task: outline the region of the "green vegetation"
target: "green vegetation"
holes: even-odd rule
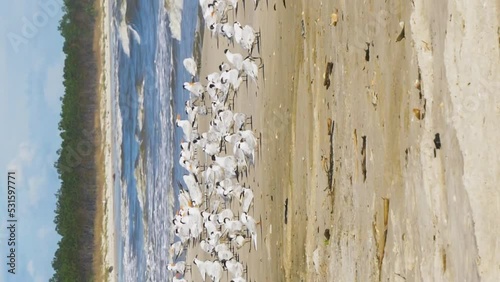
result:
[[[59,123],[60,135],[62,139],[61,148],[57,151],[59,158],[54,165],[58,172],[61,184],[60,188],[56,194],[57,200],[54,223],[56,224],[56,230],[62,237],[58,244],[58,248],[52,262],[55,274],[49,281],[91,281],[94,243],[94,221],[96,209],[96,194],[97,188],[95,158],[97,147],[95,141],[98,133],[95,129],[95,112],[98,108],[97,90],[98,84],[96,55],[93,49],[94,27],[96,20],[96,13],[94,9],[94,0],[64,0],[64,5],[62,9],[64,14],[60,22],[59,29],[65,40],[63,50],[66,55],[64,70],[64,77],[65,95],[61,98],[62,104],[61,119]]]

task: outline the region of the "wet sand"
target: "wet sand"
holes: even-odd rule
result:
[[[260,55],[265,66],[259,78],[258,89],[249,82],[249,88],[240,90],[235,101],[235,110],[253,115],[253,129],[262,136],[256,166],[243,181],[251,185],[255,196],[252,217],[263,220],[258,249],[249,252],[249,243],[239,251],[241,260],[248,264],[248,281],[454,281],[458,279],[491,281],[500,276],[500,219],[500,190],[497,183],[500,177],[497,122],[500,116],[499,4],[494,1],[485,1],[483,6],[460,1],[410,1],[400,4],[378,0],[367,3],[359,1],[344,2],[296,1],[265,1],[261,0],[255,13],[252,1],[246,1],[246,10],[240,9],[236,18],[243,24],[250,24],[262,32]],[[221,38],[219,44],[205,31],[200,78],[213,71],[224,59],[225,40]],[[189,251],[189,259],[201,251],[195,247]],[[199,281],[199,274],[194,266],[192,280]],[[324,74],[332,62],[331,75]],[[330,81],[328,89],[325,84],[326,76]]]

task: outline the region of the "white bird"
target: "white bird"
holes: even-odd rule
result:
[[[242,208],[243,212],[248,213],[249,209],[252,204],[254,197],[253,192],[252,190],[247,188],[243,188],[241,193],[240,196],[240,203],[242,204]]]
[[[173,272],[176,273],[184,274],[186,265],[184,261],[180,261],[174,264],[173,263],[168,265],[167,269]]]
[[[222,72],[228,70],[230,70],[230,66],[227,64],[223,62],[219,65],[219,71]]]
[[[171,244],[169,250],[169,257],[171,261],[175,258],[173,257],[177,257],[182,253],[183,249],[182,243],[179,241],[176,242]]]
[[[203,151],[207,154],[211,156],[215,155],[219,153],[221,149],[220,142],[207,142],[203,147]]]
[[[190,206],[191,204],[192,206],[192,202],[188,192],[185,192],[187,191],[181,189],[178,196],[179,204],[181,208]]]
[[[245,225],[247,229],[250,233],[254,244],[255,249],[257,250],[257,237],[256,226],[257,224],[254,219],[245,212],[243,212],[240,217],[240,221]]]
[[[238,134],[245,140],[243,141],[249,144],[250,148],[255,148],[257,144],[257,140],[254,135],[254,132],[251,130],[244,130],[242,131],[238,131]]]
[[[228,250],[225,250],[217,252],[217,257],[219,261],[223,261],[230,260],[234,258],[234,254],[230,251]]]
[[[211,278],[213,282],[218,282],[221,280],[223,272],[223,268],[219,261],[213,261],[212,264],[210,264],[206,265],[206,272]]]
[[[210,183],[214,184],[222,180],[224,176],[224,172],[222,168],[219,165],[215,164],[210,164],[208,167],[202,174],[204,178],[205,183]]]
[[[236,233],[241,231],[243,227],[243,223],[241,221],[237,220],[230,220],[229,218],[225,218],[224,221],[224,228],[232,234]]]
[[[183,132],[183,139],[189,142],[193,141],[193,128],[191,123],[187,120],[182,120],[180,119],[180,115],[177,116],[176,124],[179,128],[180,126]]]
[[[189,226],[184,224],[184,225],[181,226],[176,228],[174,232],[175,235],[180,239],[182,244],[184,244],[190,237],[190,230]]]
[[[209,28],[211,32],[212,36],[213,36],[220,33],[222,34],[222,25],[218,23],[214,23],[210,25]]]
[[[231,209],[225,209],[218,213],[217,221],[220,225],[224,224],[224,221],[227,217],[227,219],[232,220],[234,216],[234,215]]]
[[[203,228],[204,226],[207,231],[207,234],[211,234],[213,232],[217,231],[217,227],[213,222],[207,221],[203,223]]]
[[[197,73],[197,64],[193,57],[189,58],[187,58],[183,60],[183,64],[188,73],[195,77]]]
[[[200,82],[186,82],[183,84],[183,88],[188,91],[196,97],[200,97],[203,95],[204,91],[204,89]]]
[[[257,83],[258,77],[258,67],[256,63],[249,58],[246,58],[242,63],[242,67],[245,74],[252,79],[252,80],[257,86],[258,87]]]
[[[244,269],[243,265],[239,262],[234,259],[232,259],[224,261],[224,265],[228,271],[229,272],[231,273],[233,278],[240,277],[243,275]]]
[[[241,44],[241,43],[243,36],[243,29],[241,25],[238,21],[235,21],[233,25],[234,35],[234,40],[235,40],[237,44]]]
[[[235,91],[237,91],[243,80],[239,75],[239,71],[236,69],[230,69],[232,70],[227,70],[221,74],[221,79],[227,80],[231,85]]]
[[[193,174],[183,175],[183,179],[186,185],[190,195],[192,202],[193,205],[198,206],[202,204],[203,198],[203,194],[200,188],[196,178]]]
[[[239,250],[247,241],[248,243],[248,239],[247,239],[241,235],[229,234],[228,237],[230,238],[231,242],[233,242]]]
[[[186,114],[188,115],[188,119],[193,125],[196,121],[197,115],[205,115],[207,114],[206,107],[204,106],[193,106],[189,107],[186,107]]]
[[[236,174],[237,166],[237,162],[234,156],[216,157],[218,156],[213,155],[212,158],[213,161],[225,170],[225,172],[229,174],[230,175],[235,176]]]
[[[230,24],[226,23],[221,26],[221,34],[225,36],[227,38],[231,40],[233,40],[232,39],[234,35],[234,26]]]
[[[207,272],[207,268],[210,266],[212,262],[210,261],[202,261],[198,259],[195,257],[194,261],[193,259],[193,264],[197,266],[199,271],[202,278],[202,281],[205,281],[206,274]]]
[[[233,115],[234,125],[234,130],[235,132],[239,130],[243,130],[244,128],[245,122],[246,124],[247,116],[243,113],[236,113]]]
[[[242,55],[238,53],[233,53],[231,52],[227,49],[225,49],[224,52],[229,63],[230,63],[239,71],[241,71],[243,66],[242,65],[244,60]]]
[[[206,9],[204,12],[203,16],[207,27],[210,28],[210,26],[216,23],[217,23],[217,16],[214,5],[212,4],[208,4]]]
[[[210,254],[213,252],[214,247],[206,242],[207,241],[203,240],[200,243],[200,248],[207,253]]]
[[[220,76],[220,73],[218,72],[214,72],[210,74],[209,73],[206,77],[206,80],[210,83],[214,83],[219,80]]]
[[[242,30],[242,35],[241,33],[242,38],[240,44],[240,46],[244,49],[249,51],[250,52],[252,51],[256,38],[255,32],[253,28],[251,26],[247,25],[245,25]]]
[[[249,159],[251,165],[252,163],[252,166],[255,162],[255,157],[254,150],[248,143],[244,141],[241,141],[236,144],[236,148],[242,151],[245,157]]]

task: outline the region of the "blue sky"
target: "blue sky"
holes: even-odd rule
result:
[[[0,10],[0,35],[2,39],[0,46],[0,129],[2,133],[0,157],[0,172],[3,179],[0,200],[0,269],[0,281],[47,281],[53,274],[51,263],[60,236],[55,232],[53,220],[56,199],[54,195],[59,188],[60,184],[53,165],[57,158],[56,152],[61,142],[57,126],[60,119],[60,98],[63,94],[62,75],[64,60],[62,49],[63,40],[57,29],[59,21],[62,16],[60,0],[19,0],[9,2],[8,8]],[[19,221],[17,225],[17,256],[16,275],[8,274],[5,269],[7,252],[6,235],[6,192],[7,172],[11,168],[17,170],[17,217]]]

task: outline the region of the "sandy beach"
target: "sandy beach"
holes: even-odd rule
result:
[[[102,67],[100,70],[100,107],[98,124],[100,125],[100,142],[101,146],[97,165],[101,168],[102,172],[99,181],[102,187],[98,196],[98,219],[95,223],[100,225],[95,228],[100,231],[99,238],[100,246],[96,246],[98,254],[96,256],[98,261],[94,264],[96,268],[94,271],[96,281],[118,281],[118,271],[113,271],[109,272],[110,267],[116,268],[118,264],[116,257],[116,248],[114,208],[114,194],[113,183],[114,181],[112,159],[112,128],[113,124],[111,112],[112,110],[112,96],[110,83],[111,73],[111,61],[109,37],[111,29],[110,12],[110,2],[105,0],[100,4],[99,11],[100,30],[99,37],[99,43],[97,47],[100,51],[100,59]]]
[[[495,281],[500,275],[500,189],[497,184],[500,177],[497,124],[500,117],[500,74],[499,1],[483,1],[481,5],[457,0],[436,2],[427,0],[401,3],[394,1],[261,1],[255,12],[253,1],[246,1],[246,9],[240,6],[236,19],[261,31],[260,56],[264,65],[257,86],[250,82],[248,88],[241,86],[233,109],[253,116],[253,131],[261,136],[256,165],[242,181],[251,186],[255,196],[252,216],[261,223],[257,252],[246,245],[239,250],[240,258],[248,268],[248,281]],[[212,72],[225,60],[223,50],[229,46],[224,38],[218,41],[205,32],[203,41],[200,78]],[[196,255],[207,260],[198,246],[188,249],[188,264]],[[187,280],[202,281],[194,266]],[[229,48],[243,53],[239,46]]]

